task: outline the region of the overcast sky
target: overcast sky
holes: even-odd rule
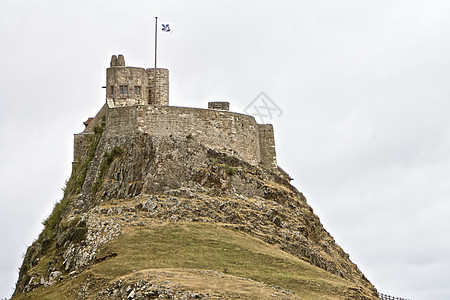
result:
[[[274,124],[278,164],[294,178],[293,184],[304,194],[326,228],[380,292],[404,298],[421,299],[450,299],[450,217],[450,121],[450,0],[389,0],[205,1],[167,0],[161,1],[61,0],[0,0],[0,7],[0,160],[0,298],[9,297],[13,290],[23,254],[42,229],[41,221],[50,213],[54,203],[62,197],[61,187],[70,175],[73,150],[73,134],[83,131],[83,121],[95,115],[105,101],[105,71],[113,54],[124,54],[127,66],[153,67],[154,16],[157,12],[160,21],[173,23],[174,34],[159,34],[159,66],[170,69],[170,105],[207,108],[207,101],[230,101],[232,111],[241,112],[262,91],[283,111],[282,115],[266,121]]]

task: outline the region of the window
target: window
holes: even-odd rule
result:
[[[134,86],[134,94],[137,96],[141,96],[141,86]]]
[[[111,86],[110,89],[111,96],[115,95],[114,94],[114,86]]]
[[[120,90],[120,95],[121,97],[126,96],[128,96],[128,86],[124,85],[120,85],[122,86],[119,86]]]

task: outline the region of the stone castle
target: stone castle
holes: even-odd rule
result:
[[[275,148],[273,127],[269,124],[257,124],[253,116],[230,112],[228,102],[208,102],[208,109],[169,106],[169,71],[165,69],[126,67],[123,55],[113,55],[110,66],[107,70],[106,83],[106,103],[94,118],[90,118],[84,123],[86,127],[83,132],[75,135],[74,148],[74,162],[78,161],[88,153],[89,138],[94,134],[94,128],[102,123],[106,124],[109,134],[123,135],[129,132],[142,132],[156,137],[167,136],[194,138],[204,145],[209,148],[243,160],[253,165],[258,165],[284,173],[277,165]]]

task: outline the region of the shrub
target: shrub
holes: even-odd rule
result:
[[[225,167],[225,171],[227,175],[232,176],[236,174],[237,170],[237,169],[227,165]]]
[[[52,237],[55,233],[55,229],[56,227],[60,222],[62,218],[62,214],[72,199],[72,197],[65,197],[60,201],[56,203],[51,214],[41,223],[44,225],[44,229],[42,233],[43,237]]]
[[[64,197],[71,195],[75,195],[80,193],[86,177],[87,171],[89,164],[93,159],[97,148],[103,133],[105,127],[105,123],[102,123],[101,126],[94,127],[94,135],[91,139],[91,143],[89,148],[88,155],[81,160],[81,161],[74,164],[71,176],[63,189],[64,193]]]

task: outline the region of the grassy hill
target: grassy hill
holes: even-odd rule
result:
[[[74,163],[72,175],[66,185],[64,198],[56,205],[52,213],[44,222],[45,228],[38,238],[28,249],[21,268],[13,299],[231,299],[377,299],[377,291],[325,229],[302,194],[289,183],[289,178],[280,170],[271,170],[252,165],[221,152],[211,150],[192,138],[154,137],[140,133],[125,135],[109,134],[107,125],[105,134],[102,128],[96,129],[82,159]]]
[[[159,283],[172,281],[177,284],[177,288],[166,288],[167,293],[177,294],[180,290],[192,294],[201,294],[207,297],[254,299],[326,299],[357,299],[358,295],[356,285],[335,275],[329,273],[275,247],[241,232],[232,226],[219,224],[179,223],[160,223],[137,227],[135,222],[123,228],[124,234],[109,242],[100,250],[98,262],[84,271],[70,275],[66,273],[67,278],[47,287],[41,287],[30,293],[17,295],[12,299],[77,299],[85,284],[89,285],[88,292],[82,297],[95,299],[102,298],[108,299],[112,294],[105,292],[119,280],[126,282],[123,287],[132,287],[131,291],[124,292],[122,296],[126,298],[138,282],[144,280],[151,282],[155,278],[154,274],[160,274]],[[157,285],[148,290],[157,293]]]

